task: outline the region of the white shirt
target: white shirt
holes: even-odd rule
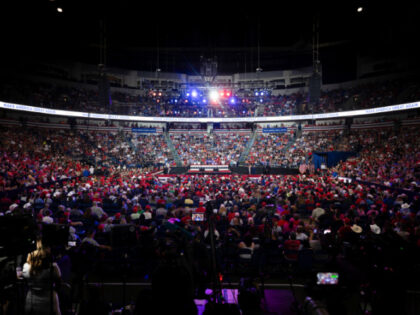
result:
[[[152,214],[149,212],[147,211],[143,213],[144,216],[146,220],[148,220],[152,219]]]
[[[302,241],[304,241],[308,239],[308,236],[304,233],[297,233],[296,235],[296,239]]]
[[[46,216],[42,218],[42,222],[48,224],[52,224],[54,222],[53,218],[49,217],[50,216]]]
[[[311,215],[314,220],[318,220],[318,219],[321,215],[325,214],[325,210],[322,208],[318,207],[313,210]]]

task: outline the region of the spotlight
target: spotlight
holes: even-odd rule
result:
[[[194,98],[196,98],[198,95],[197,91],[195,90],[194,89],[191,93],[191,96]]]
[[[257,90],[255,93],[255,96],[259,96],[259,92]]]
[[[358,7],[357,9],[357,13],[358,11],[359,13],[363,11],[363,7]]]
[[[231,104],[235,104],[236,102],[235,98],[233,96],[231,99],[230,97],[230,102]]]
[[[205,99],[202,100],[203,103],[207,103],[207,100]]]
[[[219,94],[216,90],[212,90],[211,92],[210,90],[209,97],[212,101],[217,101],[219,98]]]
[[[57,12],[62,13],[63,11],[64,10],[60,7],[57,7]]]
[[[264,94],[263,90],[260,94],[260,96],[263,96]]]
[[[190,93],[186,93],[186,96],[189,97],[190,95]]]

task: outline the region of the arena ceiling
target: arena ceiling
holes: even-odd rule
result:
[[[101,30],[104,30],[106,41],[106,65],[153,72],[158,67],[165,71],[182,72],[191,74],[198,71],[200,56],[211,57],[217,56],[219,64],[219,73],[254,72],[258,65],[266,71],[296,68],[312,65],[312,40],[314,16],[319,15],[320,58],[326,72],[331,68],[333,72],[349,75],[355,70],[356,56],[369,55],[380,58],[410,52],[419,34],[419,5],[412,2],[407,6],[382,1],[375,3],[368,1],[312,1],[242,2],[234,3],[209,1],[183,4],[175,3],[132,1],[39,0],[35,1],[14,1],[2,2],[2,16],[1,25],[2,51],[7,53],[7,58],[80,61],[95,64],[100,63]],[[357,7],[363,7],[362,12],[357,12]]]

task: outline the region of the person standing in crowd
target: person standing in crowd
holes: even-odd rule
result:
[[[43,246],[41,239],[38,239],[36,245],[36,250],[32,252],[28,255],[27,260],[23,267],[23,277],[27,279],[28,283],[28,291],[25,302],[25,314],[50,314],[51,310],[57,315],[61,315],[58,295],[55,289],[55,284],[59,283],[61,277],[61,273],[60,269],[56,263],[52,261],[51,251],[50,248]]]

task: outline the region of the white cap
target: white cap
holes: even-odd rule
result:
[[[25,203],[27,204],[24,204],[23,208],[26,209],[31,207],[33,205],[29,202]]]
[[[54,222],[53,218],[49,217],[50,216],[46,216],[42,218],[42,222],[48,224],[52,224]]]
[[[374,224],[372,225],[370,225],[370,230],[375,234],[379,234],[381,233],[381,229],[378,225]]]

